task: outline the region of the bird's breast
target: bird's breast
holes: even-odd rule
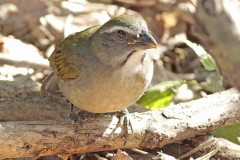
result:
[[[82,78],[72,81],[67,82],[62,81],[60,85],[60,89],[68,100],[75,105],[80,108],[89,112],[102,113],[118,111],[127,107],[135,103],[139,99],[146,89],[150,82],[152,78],[153,70],[153,65],[149,55],[141,53],[136,53],[131,56],[122,68],[119,69],[112,72],[108,71],[89,75],[89,77]]]

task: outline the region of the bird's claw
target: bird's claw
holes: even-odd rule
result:
[[[116,116],[118,117],[118,123],[116,125],[115,129],[113,130],[113,134],[117,128],[122,127],[122,130],[121,135],[123,135],[125,139],[124,145],[126,145],[127,140],[129,135],[129,129],[130,127],[130,132],[133,132],[133,129],[130,118],[128,117],[130,116],[128,111],[129,110],[126,109],[116,112]]]

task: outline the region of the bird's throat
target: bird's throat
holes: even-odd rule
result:
[[[141,71],[143,66],[143,62],[145,58],[146,54],[144,50],[138,51],[134,50],[136,51],[132,51],[126,58],[122,64],[121,69],[122,74],[126,76],[134,75]]]
[[[128,54],[126,58],[121,64],[121,66],[124,66],[130,58],[135,52],[136,52],[138,51],[134,50],[132,51]]]

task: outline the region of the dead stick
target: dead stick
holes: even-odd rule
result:
[[[25,61],[13,60],[11,58],[7,58],[7,56],[0,56],[0,64],[5,64],[14,66],[19,67],[34,68],[32,69],[39,70],[49,70],[49,65],[44,63],[32,62]]]

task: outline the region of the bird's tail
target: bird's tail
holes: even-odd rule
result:
[[[56,75],[52,72],[43,80],[42,84],[41,91],[46,92],[55,92],[59,91],[58,82],[57,84],[57,79]]]

